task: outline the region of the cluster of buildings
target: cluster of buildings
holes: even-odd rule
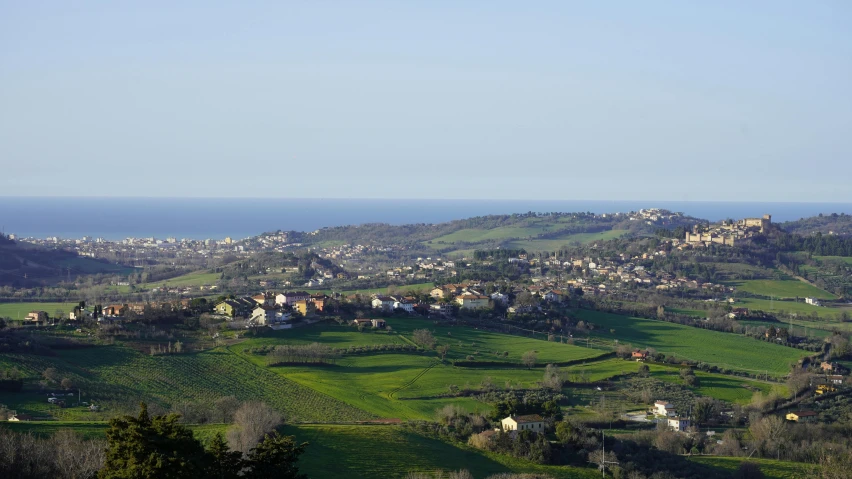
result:
[[[718,244],[729,246],[734,246],[736,241],[767,232],[771,226],[771,215],[767,214],[760,218],[747,218],[736,221],[725,221],[719,224],[713,225],[706,229],[699,225],[695,225],[692,232],[685,233],[685,242],[689,244],[701,244],[705,245]]]
[[[674,405],[666,401],[656,401],[652,410],[653,415],[666,421],[667,425],[674,431],[683,432],[690,426],[690,422],[688,418],[677,416]]]
[[[228,299],[219,302],[214,305],[214,313],[231,320],[236,319],[247,319],[250,326],[271,326],[290,327],[293,313],[297,312],[306,317],[324,311],[329,297],[323,294],[312,294],[302,291],[277,293],[265,292],[250,296]]]

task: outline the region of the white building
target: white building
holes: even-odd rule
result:
[[[665,401],[656,401],[654,405],[654,414],[660,416],[673,416],[675,412],[674,405]]]
[[[673,417],[669,417],[667,421],[669,427],[675,431],[683,432],[690,426],[690,422],[687,418]]]
[[[502,429],[507,432],[510,431],[517,431],[530,430],[534,432],[541,433],[545,432],[545,422],[543,418],[536,414],[531,415],[517,416],[510,416],[501,420]]]

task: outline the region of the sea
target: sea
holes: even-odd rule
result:
[[[37,238],[57,237],[66,239],[87,237],[120,240],[130,237],[141,238],[239,239],[277,230],[313,231],[319,228],[370,223],[407,224],[416,223],[437,223],[482,215],[536,212],[578,212],[609,213],[636,211],[643,208],[662,208],[713,221],[760,216],[771,213],[773,222],[782,222],[822,214],[841,213],[852,214],[852,203],[719,202],[562,200],[455,200],[433,199],[304,199],[210,198],[0,197],[0,229],[7,234]]]

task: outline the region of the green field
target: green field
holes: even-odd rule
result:
[[[41,302],[21,302],[19,303],[0,303],[0,317],[8,317],[14,319],[24,319],[29,312],[35,310],[42,310],[48,313],[49,316],[53,317],[56,310],[62,310],[65,316],[79,303],[67,302],[63,303],[51,302],[47,303]]]
[[[463,446],[455,446],[439,440],[424,437],[397,426],[350,426],[304,425],[298,427],[286,426],[284,432],[310,444],[299,463],[300,471],[313,479],[329,479],[343,477],[355,477],[366,479],[403,478],[408,472],[467,469],[478,479],[501,472],[534,472],[547,474],[557,479],[594,478],[600,475],[595,469],[560,466],[543,466],[513,458],[485,452]]]
[[[25,433],[31,433],[41,436],[48,436],[64,429],[72,430],[87,438],[103,438],[106,431],[109,426],[107,422],[43,421],[35,421],[31,422],[0,422],[0,426],[16,432]],[[193,432],[196,438],[205,443],[217,433],[225,434],[229,426],[228,424],[189,424],[188,426]]]
[[[757,295],[781,299],[786,298],[796,298],[813,297],[821,299],[836,299],[836,296],[828,292],[822,290],[805,282],[793,279],[781,280],[761,280],[747,280],[729,281],[724,284],[730,286],[734,286],[737,290]]]
[[[823,261],[838,261],[843,262],[849,265],[852,265],[852,257],[832,256],[814,256],[814,258]]]
[[[161,288],[165,286],[174,287],[186,287],[206,285],[213,285],[217,283],[221,275],[220,273],[210,273],[205,270],[201,270],[172,278],[166,280],[142,284],[139,286],[145,289]]]
[[[512,226],[508,226],[491,229],[462,229],[446,235],[431,239],[432,244],[464,242],[471,243],[475,243],[490,240],[502,240],[514,238],[524,238],[548,232],[565,225],[555,225],[551,226],[532,227]]]
[[[713,331],[661,321],[630,317],[585,310],[580,310],[576,313],[579,319],[591,322],[597,326],[592,333],[592,337],[610,342],[617,340],[622,344],[629,344],[638,348],[651,347],[664,354],[736,370],[755,372],[767,371],[775,375],[784,375],[790,370],[790,366],[806,354],[799,350],[769,343],[738,335]],[[616,330],[611,334],[610,329]]]
[[[529,252],[547,251],[552,252],[576,242],[587,244],[597,241],[608,240],[619,238],[625,234],[628,230],[611,230],[598,233],[582,233],[567,235],[557,239],[544,239],[522,240],[513,241],[507,246],[511,248],[524,249]]]
[[[819,477],[815,472],[815,467],[810,464],[782,461],[767,459],[728,457],[704,456],[691,456],[689,460],[699,463],[715,467],[719,469],[731,471],[736,471],[739,467],[741,463],[746,461],[758,464],[762,472],[767,479],[797,479],[813,477]]]
[[[227,349],[167,356],[152,356],[119,346],[104,346],[84,349],[59,351],[56,357],[13,354],[0,355],[0,367],[16,367],[29,377],[35,379],[48,367],[56,367],[61,377],[67,377],[82,389],[82,400],[105,406],[100,413],[92,413],[84,408],[61,408],[47,403],[44,395],[36,391],[0,394],[0,402],[17,411],[62,420],[102,420],[104,415],[131,408],[140,401],[159,404],[167,409],[182,401],[210,404],[219,397],[232,395],[241,400],[258,400],[266,402],[283,413],[289,422],[312,421],[334,422],[370,419],[372,415],[289,380],[265,368],[258,367]]]

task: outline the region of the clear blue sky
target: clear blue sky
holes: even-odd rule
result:
[[[684,1],[545,2],[451,1],[89,2],[0,0],[0,195],[620,199],[816,201],[852,201],[852,1]]]

